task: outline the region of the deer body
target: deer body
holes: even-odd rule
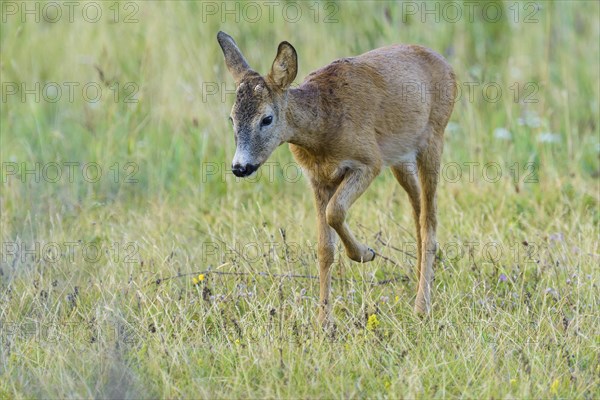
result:
[[[340,238],[350,259],[360,262],[369,262],[377,255],[372,249],[357,241],[345,221],[348,209],[367,188],[384,167],[391,167],[393,174],[407,193],[412,206],[417,233],[419,280],[415,310],[421,314],[430,311],[430,296],[436,247],[436,191],[443,145],[443,133],[452,112],[455,95],[455,79],[451,68],[441,56],[421,46],[397,45],[380,48],[356,57],[340,59],[310,74],[298,88],[288,89],[297,72],[297,56],[294,48],[287,42],[281,43],[270,73],[265,78],[251,70],[232,38],[220,31],[218,39],[225,55],[226,63],[238,86],[236,100],[232,112],[237,147],[232,169],[237,176],[246,176],[255,171],[279,144],[287,141],[295,158],[308,175],[315,197],[318,231],[318,253],[320,277],[320,320],[327,323],[331,309],[329,297],[336,236]]]
[[[296,159],[308,172],[321,170],[328,171],[344,168],[344,161],[354,160],[384,166],[400,165],[414,160],[416,154],[425,147],[434,131],[427,129],[429,123],[435,124],[441,113],[446,120],[439,121],[439,125],[445,125],[452,110],[452,103],[440,104],[433,102],[433,98],[447,87],[450,70],[441,57],[421,47],[397,45],[374,50],[357,57],[342,59],[310,74],[298,89],[289,89],[288,122],[294,132],[289,140],[291,149]],[[322,175],[318,178],[324,182],[328,177]],[[307,91],[316,95],[302,95]],[[307,98],[311,103],[303,102]]]

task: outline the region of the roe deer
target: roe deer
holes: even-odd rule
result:
[[[442,56],[424,47],[415,45],[394,45],[373,50],[359,56],[340,59],[310,74],[298,88],[289,88],[297,73],[297,53],[293,46],[285,41],[280,43],[270,72],[265,77],[251,69],[233,39],[224,32],[219,32],[217,38],[224,54],[226,65],[236,83],[236,99],[230,116],[235,134],[236,150],[231,169],[237,177],[249,176],[264,163],[277,146],[287,142],[296,160],[307,174],[314,192],[318,227],[318,254],[320,286],[319,321],[324,324],[329,320],[331,305],[329,298],[331,279],[330,268],[334,260],[335,233],[340,237],[349,258],[360,263],[375,259],[376,251],[357,241],[345,221],[348,210],[385,166],[389,166],[398,182],[406,191],[412,207],[417,236],[418,287],[415,308],[416,313],[430,312],[434,260],[436,253],[436,189],[440,168],[444,131],[453,109],[456,93],[455,77],[452,69]]]

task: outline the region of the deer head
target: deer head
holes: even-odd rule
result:
[[[235,136],[236,150],[232,164],[232,172],[239,177],[246,177],[255,172],[268,158],[277,147],[288,140],[289,131],[286,119],[287,98],[288,90],[297,73],[297,55],[293,46],[285,41],[280,43],[270,71],[265,77],[251,69],[235,42],[230,36],[223,32],[219,32],[217,38],[224,54],[226,66],[233,77],[237,87],[236,98],[230,116]]]

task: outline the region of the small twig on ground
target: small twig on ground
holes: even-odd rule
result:
[[[206,271],[201,271],[175,275],[164,278],[159,278],[149,283],[149,285],[153,283],[157,285],[165,281],[189,276],[206,275],[212,274],[214,275],[252,276],[259,276],[277,278],[308,279],[319,280],[318,276],[311,275],[291,274],[275,274],[257,271],[258,272],[236,272],[226,271],[204,270]],[[371,286],[378,286],[399,281],[407,281],[410,279],[405,275],[401,275],[393,278],[374,282],[371,282]],[[336,278],[332,277],[332,280],[339,281],[344,281],[358,283],[358,280],[351,278]],[[393,263],[393,261],[381,256],[383,258]]]
[[[414,259],[418,258],[412,254],[409,253],[392,245],[389,244],[389,242],[386,242],[382,239],[380,234],[379,233],[376,237],[376,240],[383,245],[397,251],[402,253]]]

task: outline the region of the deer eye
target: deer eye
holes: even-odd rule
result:
[[[261,126],[267,126],[271,124],[273,120],[273,117],[271,116],[266,116],[268,117],[264,117],[261,122]]]

